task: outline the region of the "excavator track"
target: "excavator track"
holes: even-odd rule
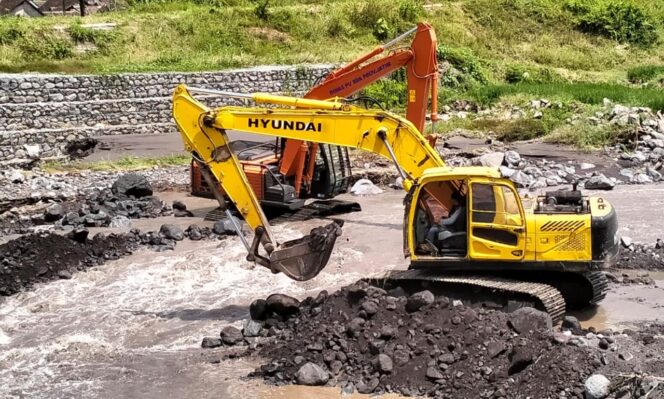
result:
[[[596,305],[597,304],[606,297],[607,292],[609,283],[607,278],[602,271],[591,271],[593,272],[588,272],[583,275],[586,279],[592,286],[593,296],[591,300],[590,299],[590,304]]]
[[[511,294],[518,294],[527,296],[537,301],[543,310],[544,310],[551,316],[553,323],[557,323],[561,321],[565,314],[566,307],[564,298],[560,292],[554,287],[548,284],[533,282],[515,280],[498,277],[483,275],[474,276],[470,275],[459,276],[435,274],[427,271],[414,269],[415,270],[397,271],[390,272],[382,278],[378,278],[366,279],[372,281],[393,281],[397,280],[408,281],[427,281],[439,283],[454,284],[479,287],[503,292]]]

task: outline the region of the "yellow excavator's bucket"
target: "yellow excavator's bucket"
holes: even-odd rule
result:
[[[269,257],[269,265],[273,272],[281,272],[293,279],[299,281],[304,281],[314,278],[326,266],[333,248],[338,237],[341,233],[341,228],[344,221],[335,221],[325,226],[317,227],[311,230],[310,234],[298,239],[283,243],[279,249],[273,251]]]

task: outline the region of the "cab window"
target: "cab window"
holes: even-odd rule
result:
[[[503,185],[480,183],[471,183],[472,197],[472,222],[477,223],[489,223],[513,226],[522,226],[522,220],[515,192],[509,187]]]

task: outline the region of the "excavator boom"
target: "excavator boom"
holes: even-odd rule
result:
[[[258,103],[285,106],[289,108],[264,108],[224,107],[212,110],[193,98],[186,87],[182,85],[176,89],[173,100],[173,115],[187,150],[191,152],[211,187],[221,187],[255,234],[252,243],[244,242],[249,252],[248,259],[269,268],[275,273],[282,272],[294,279],[304,281],[314,277],[325,267],[337,237],[341,232],[341,225],[337,222],[312,230],[311,235],[279,245],[274,238],[268,222],[235,154],[231,150],[226,130],[234,130],[289,139],[302,139],[366,150],[394,161],[404,179],[404,187],[407,191],[427,169],[444,166],[444,162],[412,123],[387,111],[362,109],[334,101],[313,100],[263,94],[244,95],[232,93],[214,92],[235,97],[249,98]],[[223,210],[230,211],[222,193],[215,191],[215,195]],[[208,93],[212,91],[203,89],[190,89]]]

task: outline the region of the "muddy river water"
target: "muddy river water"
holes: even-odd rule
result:
[[[258,365],[247,359],[220,360],[223,351],[200,349],[201,337],[217,335],[223,325],[231,323],[239,326],[248,315],[248,305],[254,299],[279,291],[301,298],[323,289],[332,290],[373,273],[406,266],[401,247],[402,193],[387,192],[379,196],[360,198],[364,212],[347,215],[343,234],[327,268],[314,280],[302,284],[264,270],[253,269],[244,259],[244,250],[237,236],[220,241],[180,242],[175,251],[160,253],[143,250],[123,259],[76,274],[73,279],[41,284],[31,291],[0,299],[0,397],[64,398],[69,397],[215,398],[236,397],[292,398],[302,397],[335,398],[340,396],[338,388],[268,387],[258,381],[244,378]],[[664,320],[664,275],[655,275],[659,286],[614,286],[605,301],[594,312],[579,315],[584,324],[598,327],[627,325],[644,320]],[[274,232],[281,239],[293,238],[320,222],[276,226]],[[622,223],[624,228],[633,231],[658,220],[635,220]],[[139,221],[136,226],[157,228],[162,221]],[[176,222],[186,225],[197,219],[184,218]]]

